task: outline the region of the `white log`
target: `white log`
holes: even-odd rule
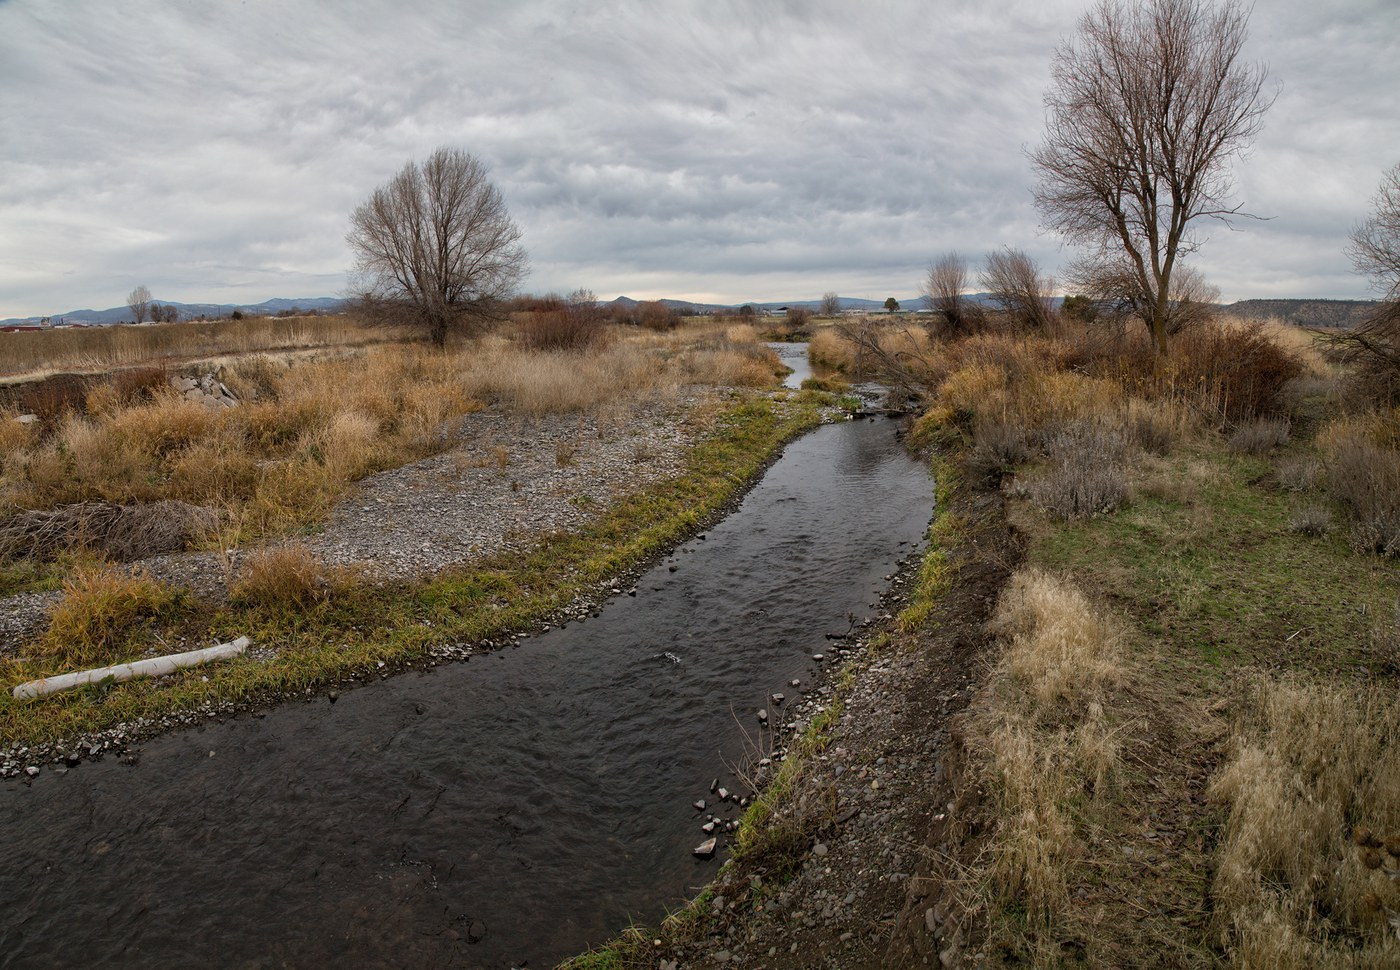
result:
[[[192,651],[30,681],[16,686],[12,692],[14,699],[33,699],[92,683],[99,683],[110,677],[115,681],[122,682],[136,678],[169,674],[178,669],[234,657],[243,653],[250,644],[249,637],[243,636],[232,642]]]

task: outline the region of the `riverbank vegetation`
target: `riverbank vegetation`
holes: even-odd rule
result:
[[[1399,628],[1400,412],[1364,392],[1313,335],[1294,328],[1227,320],[1200,324],[1174,336],[1170,357],[1158,358],[1141,333],[1061,323],[1054,332],[1026,333],[994,324],[957,340],[872,326],[831,334],[826,356],[847,369],[894,364],[926,397],[918,434],[959,451],[966,470],[1004,494],[1011,523],[1025,539],[1024,563],[1005,590],[989,632],[998,644],[985,682],[962,722],[968,761],[963,790],[979,792],[960,885],[967,927],[980,926],[985,954],[1009,963],[1105,965],[1370,966],[1400,964],[1394,926],[1400,895],[1390,874],[1400,868],[1400,744],[1395,701]]]
[[[429,658],[429,650],[450,643],[483,643],[529,627],[679,540],[729,502],[785,440],[816,423],[835,398],[816,392],[765,394],[783,369],[748,329],[720,323],[660,331],[607,328],[584,348],[539,351],[508,329],[438,352],[410,342],[290,364],[262,354],[233,361],[220,376],[240,403],[215,409],[186,399],[161,382],[133,389],[115,382],[94,384],[81,401],[29,425],[5,420],[3,491],[8,515],[6,591],[60,589],[46,627],[30,644],[12,644],[0,664],[0,738],[28,744],[206,705],[266,698]],[[295,531],[317,521],[360,476],[451,448],[460,417],[485,406],[525,419],[577,413],[620,434],[636,415],[653,416],[693,396],[698,386],[712,389],[688,418],[693,442],[678,472],[599,511],[580,533],[543,535],[532,552],[495,555],[417,582],[385,584],[361,570],[325,566],[295,541]],[[182,506],[212,515],[196,543],[220,551],[257,542],[229,567],[228,600],[207,600],[104,556],[104,537],[22,518],[113,507],[156,510],[163,519]],[[255,655],[196,675],[90,690],[30,705],[12,702],[8,688],[26,679],[168,651],[173,644],[199,645],[248,633],[257,645]],[[54,541],[31,548],[21,540],[37,533]]]

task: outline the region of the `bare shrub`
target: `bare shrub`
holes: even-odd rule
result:
[[[1386,913],[1400,911],[1400,886],[1385,873],[1400,867],[1400,808],[1400,707],[1389,688],[1265,681],[1258,685],[1235,732],[1231,759],[1211,784],[1209,795],[1229,812],[1216,858],[1213,892],[1217,929],[1223,942],[1244,965],[1294,968],[1397,965],[1400,947]]]
[[[1050,436],[1047,445],[1050,460],[1049,467],[1026,487],[1031,498],[1053,516],[1063,519],[1079,519],[1116,511],[1127,498],[1128,490],[1124,466],[1127,445],[1120,430],[1092,422],[1077,422]]]
[[[1309,503],[1299,507],[1290,518],[1289,523],[1290,530],[1303,535],[1314,536],[1323,536],[1330,532],[1333,524],[1331,511],[1325,506],[1317,503]]]
[[[1257,418],[1239,425],[1227,441],[1227,448],[1236,453],[1257,455],[1266,453],[1287,444],[1291,428],[1288,420],[1277,418]]]
[[[1032,331],[1050,332],[1056,323],[1056,313],[1051,302],[1054,282],[1041,276],[1038,266],[1025,252],[1008,247],[988,254],[980,280],[982,288],[988,292],[991,300],[1021,326]]]
[[[355,574],[349,570],[328,568],[303,544],[284,544],[254,551],[247,559],[230,589],[230,599],[236,603],[283,609],[303,609],[344,592],[354,582]]]
[[[973,443],[967,454],[967,462],[970,468],[990,478],[996,478],[1034,457],[1038,453],[1024,426],[1016,421],[978,415],[973,424]]]
[[[85,666],[111,659],[111,653],[138,623],[164,614],[178,600],[175,591],[140,571],[129,572],[110,564],[78,567],[63,583],[63,598],[51,609],[49,627],[36,643],[36,653],[65,666]]]
[[[1352,543],[1359,550],[1393,557],[1400,556],[1400,452],[1380,447],[1359,437],[1348,437],[1340,440],[1331,450],[1327,467],[1328,491],[1348,512],[1352,522]]]
[[[605,315],[590,290],[577,290],[566,300],[547,298],[545,304],[526,314],[518,321],[518,332],[523,345],[534,350],[580,350],[591,346],[604,339],[607,333]]]
[[[960,254],[953,252],[939,257],[929,268],[925,283],[925,299],[939,325],[938,329],[951,336],[962,335],[977,329],[984,322],[981,306],[968,299],[965,294],[969,281],[968,266]]]

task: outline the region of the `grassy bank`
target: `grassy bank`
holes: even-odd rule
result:
[[[780,402],[761,395],[735,401],[687,455],[683,472],[620,501],[577,533],[550,536],[527,555],[500,555],[417,586],[379,587],[349,575],[317,577],[310,587],[323,591],[303,597],[254,593],[217,611],[178,595],[156,603],[138,602],[135,623],[119,625],[101,645],[102,663],[133,658],[152,648],[165,653],[172,642],[206,643],[247,634],[260,649],[257,656],[157,681],[101,686],[36,702],[12,702],[8,689],[21,681],[57,671],[70,659],[51,653],[0,665],[0,737],[7,743],[36,744],[129,721],[226,702],[256,702],[337,682],[424,660],[435,646],[495,640],[532,627],[577,599],[592,596],[602,581],[638,566],[719,513],[745,487],[786,440],[820,422],[820,407],[831,402],[830,396],[806,391]],[[279,585],[293,591],[301,587],[284,567]],[[114,608],[109,597],[100,607],[109,614]]]
[[[957,890],[973,945],[995,965],[1343,967],[1400,966],[1392,915],[1400,911],[1400,892],[1390,875],[1400,864],[1400,739],[1400,706],[1393,700],[1400,669],[1400,578],[1395,547],[1399,414],[1347,396],[1345,376],[1316,354],[1306,334],[1229,324],[1182,338],[1169,362],[1142,361],[1131,344],[1107,345],[1090,333],[1046,337],[983,335],[937,348],[938,366],[924,375],[933,403],[922,430],[962,450],[969,470],[1005,494],[1010,522],[1025,540],[1024,564],[1001,594],[987,677],[960,725],[966,765],[958,784],[970,811]]]

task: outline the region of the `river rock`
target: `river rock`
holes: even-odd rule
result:
[[[717,841],[717,837],[712,837],[693,849],[692,852],[695,857],[706,859],[712,857],[716,850]]]
[[[730,794],[726,788],[720,787],[715,792],[720,801],[728,800]]]
[[[785,700],[785,695],[780,692],[770,694],[770,702],[775,706],[781,706]]]
[[[702,830],[707,834],[713,833],[716,827],[716,823],[712,820],[706,822],[701,826]]]
[[[757,717],[760,722],[766,723],[768,719],[768,713],[766,709],[759,709],[757,712]]]
[[[704,799],[700,799],[693,802],[693,807],[698,811],[702,811],[706,808],[706,803]]]

